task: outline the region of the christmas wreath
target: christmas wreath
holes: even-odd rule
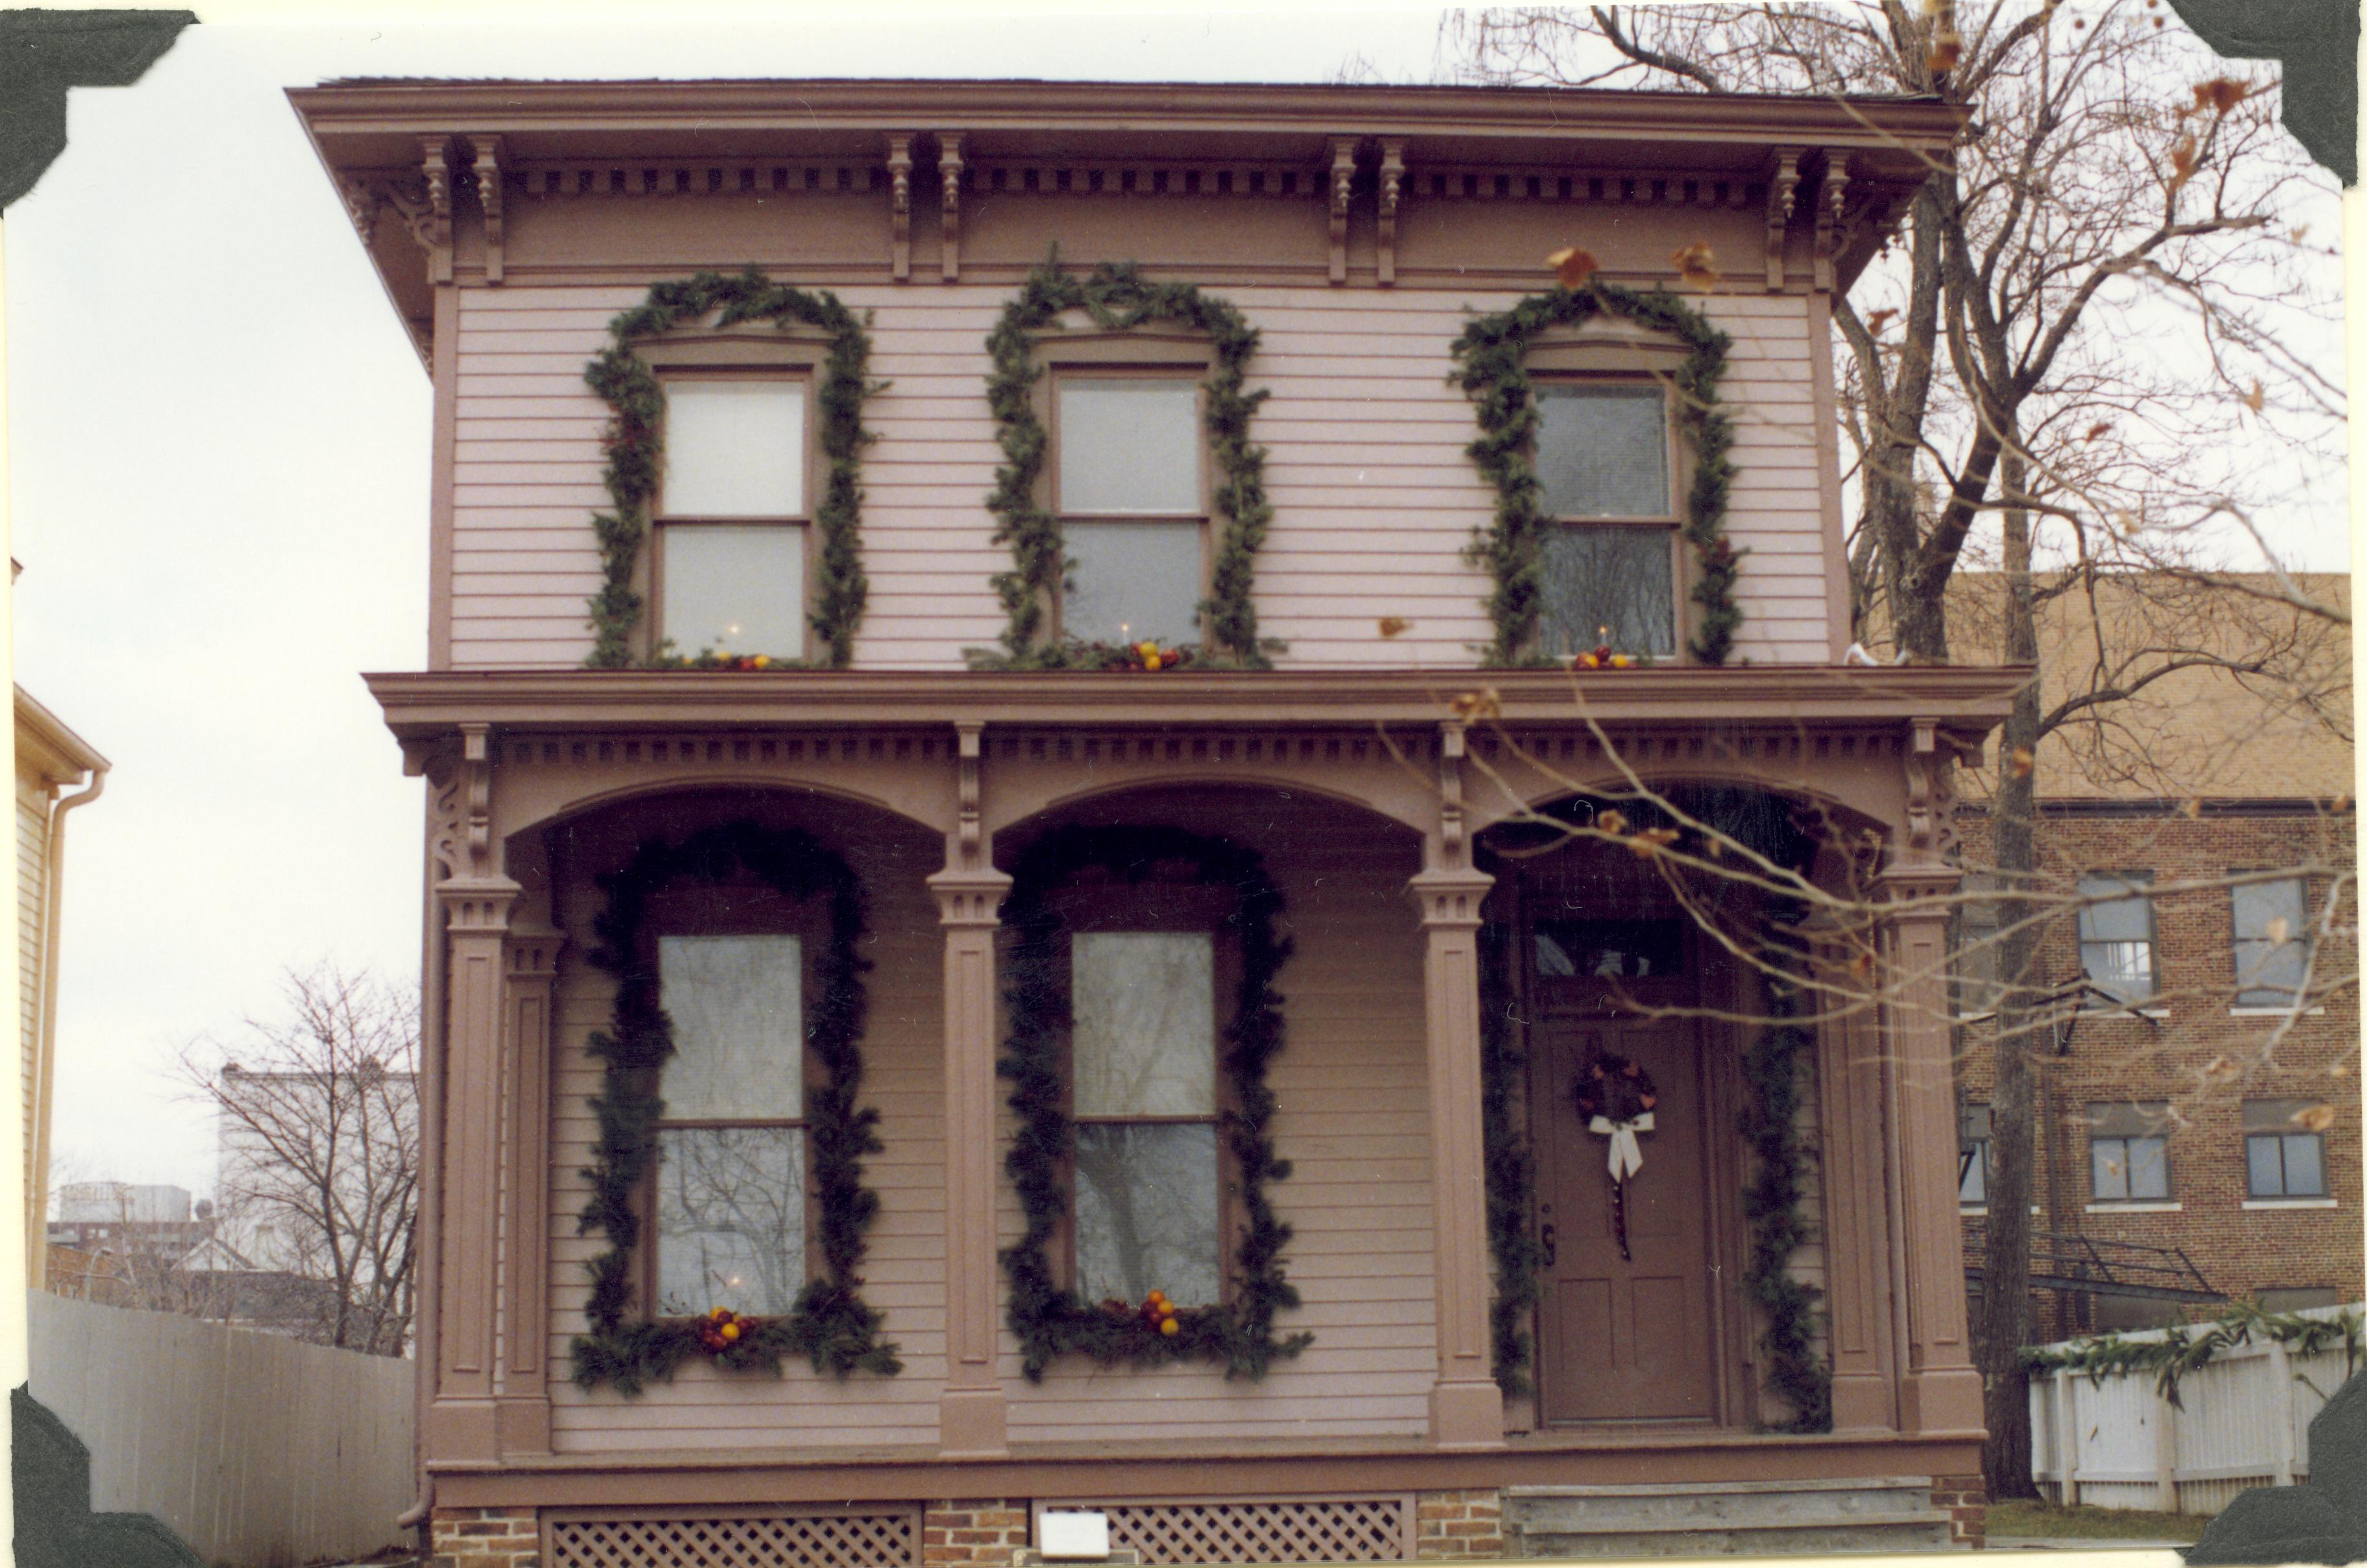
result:
[[[1612,1180],[1614,1229],[1623,1260],[1632,1260],[1626,1228],[1625,1194],[1628,1179],[1641,1171],[1643,1157],[1637,1135],[1652,1131],[1659,1090],[1648,1074],[1631,1059],[1608,1052],[1594,1054],[1581,1069],[1572,1092],[1579,1115],[1590,1132],[1609,1141],[1608,1167]]]

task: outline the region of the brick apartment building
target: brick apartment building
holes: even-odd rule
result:
[[[2273,680],[2185,670],[2112,706],[2111,725],[2052,736],[2040,750],[2040,862],[2059,908],[2042,933],[2037,982],[2060,997],[2037,1064],[2033,1276],[2037,1338],[2210,1316],[2244,1299],[2275,1311],[2359,1301],[2363,1292],[2353,784],[2347,629],[2238,592],[2142,608],[2109,585],[2095,612],[2077,594],[2056,600],[2042,632],[2050,704],[2088,676],[2095,647],[2180,646],[2141,622],[2166,615],[2198,620],[2207,647],[2274,650],[2283,674]],[[1972,1290],[1979,1291],[1989,1135],[1995,912],[1968,902],[1959,942],[1959,1091],[1963,1112],[1961,1203]],[[1980,797],[2010,759],[1994,758],[1968,784],[1958,826],[1969,865],[1990,853],[1990,821]],[[2305,593],[2348,608],[2348,577],[2306,578]]]

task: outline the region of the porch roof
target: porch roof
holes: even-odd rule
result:
[[[2031,672],[2026,667],[1902,667],[1761,666],[1572,673],[1560,671],[1327,671],[1138,672],[873,671],[715,671],[586,669],[377,673],[364,676],[392,732],[406,743],[429,741],[464,724],[487,724],[506,733],[614,728],[907,728],[970,724],[1081,730],[1255,724],[1266,728],[1425,727],[1455,718],[1535,729],[1604,725],[1627,730],[1830,726],[1889,722],[1931,724],[1969,753],[2003,717]]]

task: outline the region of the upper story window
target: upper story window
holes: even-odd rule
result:
[[[1539,421],[1535,459],[1544,508],[1556,524],[1545,540],[1542,627],[1546,653],[1560,659],[1607,641],[1615,650],[1670,657],[1677,649],[1673,436],[1665,389],[1658,380],[1541,381],[1536,391]]]
[[[2167,1201],[2170,1195],[2167,1149],[2169,1118],[2167,1104],[2158,1102],[2126,1102],[2089,1106],[2092,1196],[2097,1202]]]
[[[2077,919],[2082,972],[2099,991],[2122,1004],[2150,1000],[2159,991],[2155,953],[2157,938],[2150,872],[2124,872],[2080,876],[2078,892],[2082,903]]]
[[[1991,1152],[1991,1108],[1986,1105],[1965,1106],[1960,1123],[1960,1207],[1983,1207],[1987,1206]]]
[[[2231,889],[2237,1007],[2292,1007],[2300,999],[2308,954],[2305,884],[2297,877],[2236,886]]]
[[[662,1004],[671,1022],[674,1049],[662,1077],[663,1118],[659,1123],[653,1292],[658,1315],[698,1315],[719,1306],[758,1316],[789,1313],[807,1276],[808,1148],[803,1123],[803,944],[797,934],[662,936],[657,944]]]
[[[2003,885],[1995,874],[1976,872],[1964,875],[1956,914],[1957,932],[1953,967],[1959,1019],[1973,1020],[1995,1014],[2003,995],[2000,909],[1997,900]]]
[[[806,649],[809,516],[809,382],[802,374],[685,373],[665,376],[664,467],[658,500],[654,574],[657,637],[678,652],[801,656]]]
[[[1053,501],[1070,565],[1058,615],[1061,636],[1091,642],[1190,642],[1197,639],[1198,606],[1205,594],[1207,505],[1198,378],[1190,370],[1144,371],[1063,366],[1055,372],[1052,430],[1056,456]]]
[[[2292,1100],[2245,1100],[2242,1111],[2245,1135],[2248,1196],[2255,1199],[2325,1197],[2327,1193],[2322,1133],[2308,1130],[2300,1120],[2318,1105],[2316,1101]]]

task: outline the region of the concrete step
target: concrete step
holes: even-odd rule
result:
[[[1774,1526],[1803,1518],[1893,1518],[1920,1516],[1931,1510],[1931,1482],[1926,1476],[1892,1476],[1806,1481],[1516,1486],[1504,1489],[1502,1504],[1506,1526],[1551,1532],[1602,1530],[1618,1524],[1693,1523],[1716,1526]]]
[[[1904,1515],[1808,1517],[1776,1524],[1723,1526],[1708,1521],[1688,1524],[1615,1524],[1583,1531],[1507,1530],[1508,1555],[1530,1558],[1693,1557],[1696,1556],[1919,1552],[1951,1549],[1950,1516],[1930,1509],[1923,1517]]]

